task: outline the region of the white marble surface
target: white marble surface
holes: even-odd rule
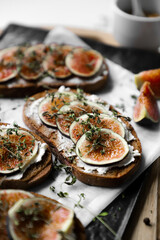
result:
[[[19,23],[31,26],[44,26],[63,25],[71,27],[85,28],[97,30],[110,32],[112,31],[113,11],[113,4],[115,0],[0,0],[0,7],[1,11],[0,16],[0,29],[5,28],[10,22]]]

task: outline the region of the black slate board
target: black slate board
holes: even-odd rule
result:
[[[144,174],[137,179],[135,183],[134,183],[125,190],[125,192],[118,197],[105,209],[103,210],[109,214],[102,219],[117,233],[118,237],[116,237],[102,224],[97,220],[90,223],[86,228],[87,239],[94,240],[110,240],[115,239],[117,240],[121,238],[127,223],[127,221],[131,213],[136,201],[140,191],[144,176]],[[143,70],[150,69],[159,68],[160,62],[160,55],[155,52],[133,49],[117,47],[110,46],[96,41],[96,40],[85,38],[81,38],[93,48],[99,51],[106,57],[114,62],[135,73]],[[0,37],[0,49],[7,47],[16,45],[20,45],[28,42],[31,43],[42,43],[48,32],[47,30],[43,30],[39,28],[33,28],[14,24],[10,24],[3,32]]]
[[[134,73],[137,73],[144,70],[160,68],[160,55],[158,52],[142,50],[133,48],[118,47],[114,47],[106,44],[100,43],[92,39],[82,38],[87,44],[101,52],[105,57],[109,59],[127,69]]]

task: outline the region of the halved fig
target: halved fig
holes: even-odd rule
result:
[[[74,143],[76,143],[84,133],[90,130],[91,130],[92,127],[95,126],[99,128],[103,128],[110,129],[114,132],[118,134],[124,138],[125,132],[125,130],[121,122],[120,122],[114,117],[109,116],[106,114],[98,114],[100,115],[94,114],[85,114],[76,119],[77,120],[73,122],[70,127],[69,132],[70,137]]]
[[[13,47],[5,49],[0,51],[0,82],[4,82],[9,80],[17,76],[19,70],[18,65],[19,64],[20,52],[23,52],[22,48],[17,46],[18,47]]]
[[[66,60],[66,64],[69,69],[73,74],[84,77],[90,77],[94,75],[99,71],[101,67],[103,62],[103,58],[101,54],[98,52],[94,50],[90,49],[79,48],[75,48],[67,55]]]
[[[50,94],[45,98],[43,99],[39,106],[39,116],[42,121],[46,124],[50,126],[56,127],[56,117],[57,113],[62,106],[66,104],[68,104],[72,101],[76,99],[76,95],[74,93],[70,92],[58,92]]]
[[[80,159],[86,163],[96,165],[104,165],[118,162],[122,160],[123,160],[128,153],[129,152],[129,148],[127,143],[124,138],[123,138],[118,134],[109,129],[92,128],[90,131],[88,131],[84,134],[82,136],[78,141],[76,145],[76,152]]]
[[[0,173],[7,174],[17,171],[26,167],[30,164],[36,155],[38,151],[38,144],[33,135],[26,131],[15,128],[11,128],[5,129],[7,128],[1,128],[0,135]]]
[[[135,83],[138,89],[140,90],[142,86],[144,83],[145,82],[149,82],[150,84],[150,86],[156,98],[160,98],[160,68],[158,69],[154,69],[143,71],[135,75]]]
[[[64,134],[68,136],[69,136],[69,129],[71,125],[77,118],[78,117],[87,113],[94,113],[98,115],[101,113],[107,113],[107,110],[102,106],[94,102],[88,101],[74,101],[69,105],[63,106],[59,111],[57,114],[57,118],[56,121],[58,129]]]
[[[35,80],[41,77],[44,72],[43,64],[43,60],[45,55],[45,49],[46,49],[45,45],[41,44],[37,45],[30,47],[25,51],[25,55],[22,62],[21,67],[20,74],[24,79],[29,80]]]
[[[1,225],[0,230],[0,236],[3,236],[3,239],[8,239],[7,226],[7,219],[8,211],[15,203],[21,199],[30,198],[34,196],[30,193],[25,191],[19,190],[0,190],[0,221]]]
[[[158,105],[154,96],[154,94],[150,86],[150,84],[149,82],[145,82],[142,86],[140,92],[140,94],[137,100],[136,104],[134,108],[133,114],[133,118],[135,122],[140,122],[143,120],[148,119],[153,122],[158,122],[159,120],[159,114]]]
[[[69,234],[72,229],[74,213],[71,209],[67,208],[60,204],[50,200],[42,198],[29,198],[31,199],[26,199],[18,201],[8,212],[9,220],[9,230],[13,240],[28,240],[37,238],[41,240],[60,240],[65,238],[65,234]]]
[[[67,45],[54,45],[50,47],[50,48],[43,64],[45,71],[47,71],[49,75],[50,75],[53,77],[63,79],[68,77],[72,74],[68,68],[65,64],[65,58],[68,53],[72,50],[72,47]]]

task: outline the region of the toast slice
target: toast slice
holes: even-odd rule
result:
[[[8,211],[12,208],[17,201],[21,199],[32,198],[32,197],[35,198],[45,199],[51,201],[56,204],[60,204],[56,200],[49,198],[43,195],[31,192],[19,190],[13,190],[10,189],[2,191],[1,189],[0,194],[0,201],[2,196],[2,200],[3,198],[3,194],[6,196],[8,193],[8,197],[10,193],[13,199],[7,198],[9,202],[6,202],[6,206],[3,210],[1,216],[2,214],[2,217],[0,221],[0,223],[2,227],[0,230],[1,236],[4,240],[8,240],[10,239],[9,232],[7,224],[8,224],[8,221],[6,220],[8,215]],[[73,218],[73,222],[70,231],[71,235],[76,236],[76,239],[83,240],[85,240],[86,239],[85,230],[82,224],[75,214],[74,214]],[[18,196],[14,198],[14,194]]]
[[[141,144],[134,129],[133,128],[126,117],[120,116],[118,118],[125,126],[127,132],[130,134],[131,138],[127,140],[131,148],[135,151],[134,158],[126,164],[121,161],[119,165],[113,164],[107,168],[104,173],[103,166],[99,166],[88,172],[83,165],[79,164],[78,158],[69,154],[70,150],[74,148],[74,144],[70,138],[63,135],[57,128],[49,126],[42,122],[40,118],[39,119],[38,109],[40,102],[49,94],[56,93],[57,89],[55,90],[45,91],[32,96],[30,99],[28,99],[24,107],[23,114],[23,118],[26,125],[36,133],[40,135],[50,146],[53,153],[56,155],[60,162],[71,167],[73,173],[80,181],[89,185],[108,187],[112,187],[117,186],[121,184],[127,180],[139,167],[141,160]],[[121,115],[111,106],[106,105],[108,109],[117,115]],[[84,93],[85,96],[90,96],[90,100],[95,98],[95,95],[91,95]],[[98,99],[98,102],[104,102],[100,99]],[[72,92],[77,93],[73,89]]]
[[[0,79],[0,95],[3,97],[21,97],[30,96],[38,92],[43,91],[47,89],[60,87],[61,85],[65,85],[66,87],[70,87],[75,88],[79,87],[89,92],[93,92],[101,88],[105,85],[108,75],[108,67],[104,59],[100,68],[100,69],[91,76],[86,77],[80,76],[73,74],[65,78],[58,78],[53,74],[49,74],[45,67],[40,76],[37,72],[37,77],[33,76],[28,79],[21,73],[21,70],[19,70],[17,75],[10,78],[6,81]],[[42,59],[45,59],[47,55],[46,50],[51,47],[43,44],[39,44],[31,47],[37,49],[32,52],[39,51],[39,46],[44,47],[44,50],[42,58],[35,61],[35,59],[30,59],[31,62],[27,63],[27,64],[32,66],[32,71],[40,72],[41,70],[36,70],[38,61],[42,62],[47,61]],[[18,69],[23,69],[23,60],[25,59],[25,55],[22,50],[23,46],[17,51],[22,51],[23,54],[21,54],[18,60]],[[0,57],[4,51],[8,51],[5,49],[0,51]],[[9,48],[9,52],[14,48]],[[3,70],[5,70],[5,66],[4,65]],[[56,43],[56,48],[58,45]],[[59,70],[55,70],[55,72]],[[6,68],[7,69],[8,64]],[[26,51],[28,50],[23,50]],[[1,63],[1,58],[0,61]]]
[[[14,173],[7,174],[3,173],[0,173],[0,188],[2,189],[6,189],[10,188],[15,189],[19,188],[24,189],[34,186],[42,182],[50,173],[52,169],[52,155],[49,147],[44,141],[42,138],[26,129],[19,127],[18,128],[18,129],[23,130],[29,133],[33,136],[34,136],[34,139],[42,144],[45,144],[45,148],[44,153],[41,157],[41,160],[37,162],[33,162],[23,173],[22,176],[20,172],[21,171],[18,171]],[[0,128],[6,126],[8,130],[9,128],[14,127],[9,124],[4,123],[0,123]],[[16,175],[20,174],[19,176]]]

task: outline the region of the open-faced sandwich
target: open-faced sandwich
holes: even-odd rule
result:
[[[48,176],[51,171],[52,167],[52,155],[48,145],[38,136],[36,134],[29,131],[14,124],[13,125],[4,123],[0,123],[0,188],[18,188],[25,189],[31,186],[35,185],[39,183]]]
[[[75,88],[80,87],[90,92],[101,88],[106,82],[108,74],[108,66],[100,53],[92,49],[79,47],[75,47],[67,45],[49,44],[51,45],[38,44],[33,46],[17,46],[1,50],[0,53],[0,94],[6,97],[19,97],[30,96],[30,95],[45,89],[58,87],[62,85]]]
[[[19,190],[12,190],[1,190],[0,193],[0,238],[4,240],[10,240],[8,239],[19,240],[33,240],[37,239],[42,240],[69,240],[85,240],[85,231],[82,225],[75,215],[73,211],[69,208],[64,206],[58,202],[54,200],[41,195],[25,191]]]
[[[122,183],[136,171],[139,166],[141,158],[141,145],[135,131],[129,122],[130,119],[123,116],[119,113],[111,106],[95,95],[90,95],[85,93],[81,90],[73,90],[67,89],[62,86],[59,90],[55,90],[45,91],[37,94],[28,99],[24,107],[23,115],[25,124],[39,135],[50,145],[53,152],[62,163],[70,166],[74,175],[81,181],[89,185],[104,186],[116,186]]]

